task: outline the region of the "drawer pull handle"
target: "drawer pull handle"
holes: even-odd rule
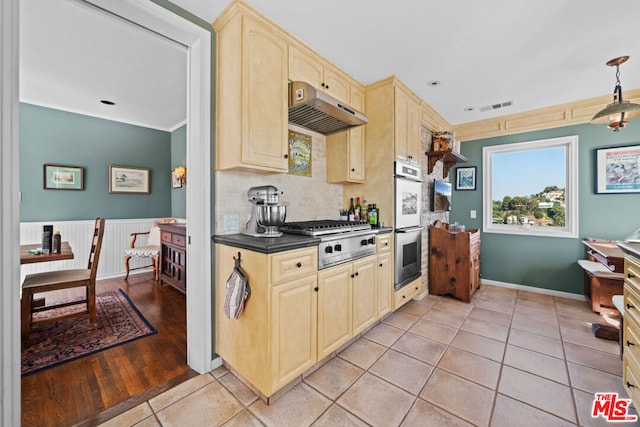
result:
[[[627,341],[627,346],[631,346],[636,344],[632,342],[631,342],[628,340]]]
[[[631,388],[635,388],[636,387],[635,385],[630,383],[628,380],[626,383],[627,387]]]
[[[627,310],[628,309],[636,308],[634,306],[628,303],[626,305]]]
[[[300,262],[299,262],[295,265],[299,268],[303,267],[302,266],[302,263]]]

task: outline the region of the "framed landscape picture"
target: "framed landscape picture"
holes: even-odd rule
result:
[[[69,166],[49,164],[43,164],[43,188],[47,190],[84,190],[83,177],[84,168],[76,166]]]
[[[597,156],[597,193],[636,193],[640,192],[640,145],[635,146],[631,146],[601,149],[596,150]]]
[[[150,169],[148,168],[109,165],[109,193],[125,193],[150,194]]]
[[[458,167],[456,170],[456,190],[476,190],[476,167],[475,166],[471,167]]]

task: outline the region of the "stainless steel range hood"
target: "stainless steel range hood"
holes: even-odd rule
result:
[[[362,113],[348,106],[325,93],[318,90],[308,83],[296,81],[289,83],[289,108],[288,112],[289,122],[326,135],[333,133],[342,131],[351,127],[363,125],[368,122],[367,117]]]

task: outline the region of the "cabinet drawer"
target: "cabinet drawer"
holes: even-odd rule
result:
[[[625,271],[624,275],[626,284],[634,288],[636,292],[640,293],[640,261],[634,258],[627,255],[624,262],[625,267]]]
[[[186,240],[185,236],[179,235],[173,235],[172,238],[172,243],[178,246],[182,247],[186,247]]]
[[[624,286],[624,298],[625,320],[627,316],[632,317],[635,323],[640,325],[640,296],[635,288],[631,287],[627,282]]]
[[[317,273],[317,248],[316,247],[278,253],[271,256],[271,282],[275,284]]]
[[[623,338],[623,344],[624,348],[623,355],[624,357],[633,356],[633,360],[640,360],[640,325],[636,323],[635,318],[630,316],[628,317],[625,316]]]
[[[392,244],[391,239],[391,233],[387,234],[377,236],[377,252],[378,254],[383,253],[390,252]]]
[[[161,234],[161,238],[162,242],[167,243],[171,243],[172,241],[172,235],[170,232],[162,231]]]
[[[635,407],[637,408],[640,403],[640,372],[638,362],[632,357],[625,357],[623,361],[623,383],[628,395],[632,400]]]
[[[417,279],[406,286],[395,292],[395,303],[394,310],[398,308],[413,298],[417,296],[421,293],[421,279]]]

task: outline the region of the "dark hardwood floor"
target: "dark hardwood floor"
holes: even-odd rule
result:
[[[186,305],[185,296],[170,286],[154,282],[152,272],[129,276],[128,282],[122,278],[97,281],[97,294],[113,289],[122,288],[144,316],[156,329],[158,333],[24,377],[21,381],[22,426],[49,426],[96,425],[147,400],[156,395],[198,374],[186,365]],[[56,296],[60,298],[66,298],[72,295]]]

